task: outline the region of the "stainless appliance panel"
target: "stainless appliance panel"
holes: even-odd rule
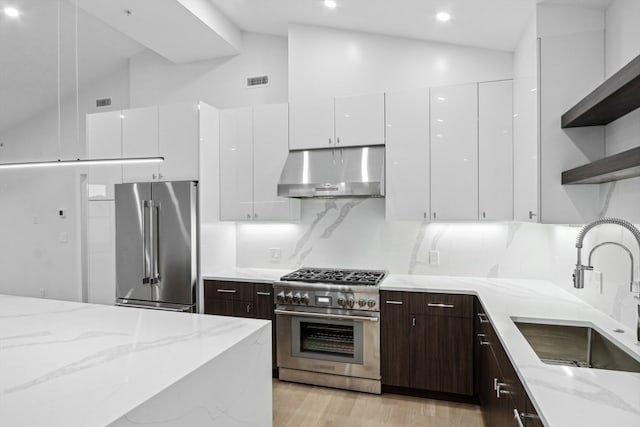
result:
[[[152,296],[149,280],[151,261],[151,256],[149,244],[149,202],[151,198],[151,185],[147,183],[134,183],[115,185],[116,223],[116,295],[118,299],[150,300]]]
[[[196,218],[197,206],[197,191],[195,182],[160,182],[152,184],[151,231],[152,249],[152,301],[191,305],[195,304],[195,295],[197,287],[197,251],[193,249],[197,246]]]
[[[317,312],[305,312],[283,309],[279,307],[276,311],[277,345],[278,350],[277,355],[278,367],[297,370],[380,380],[380,330],[378,313],[360,313],[348,320],[350,313],[345,312],[340,314],[324,314]],[[354,345],[361,354],[361,361],[357,357],[353,360],[333,355],[321,358],[321,353],[315,353],[311,358],[309,353],[301,355],[300,342],[300,323],[322,320],[324,325],[333,323],[338,326],[353,325],[354,329],[361,330]]]

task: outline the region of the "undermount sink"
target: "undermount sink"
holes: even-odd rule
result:
[[[514,320],[514,323],[523,335],[542,362],[549,364],[640,373],[640,362],[616,345],[593,328],[586,326],[574,326],[555,324],[548,324]]]

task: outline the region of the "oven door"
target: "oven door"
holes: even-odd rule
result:
[[[380,380],[380,349],[379,312],[360,312],[356,315],[347,310],[319,311],[297,311],[287,308],[279,308],[275,310],[277,330],[277,353],[278,367]]]

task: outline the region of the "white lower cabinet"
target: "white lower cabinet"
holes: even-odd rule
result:
[[[431,220],[476,220],[478,211],[478,118],[477,83],[430,89],[431,128],[430,132],[431,150]]]
[[[251,221],[298,220],[300,215],[300,201],[293,199],[277,197],[277,184],[288,153],[288,107],[286,103],[222,110],[220,114],[220,219],[230,221]]]
[[[116,281],[115,250],[115,203],[112,199],[105,201],[88,201],[87,238],[88,246],[87,250],[88,268],[88,290],[87,299],[89,303],[93,303],[111,305],[115,304]]]
[[[478,133],[479,173],[479,206],[478,219],[483,220],[513,220],[513,142],[512,109],[513,89],[511,80],[479,83],[478,88]]]
[[[406,91],[386,93],[386,144],[385,148],[386,158],[386,188],[385,201],[386,207],[385,214],[387,220],[425,220],[430,217],[429,198],[430,185],[429,138],[429,89],[418,89]]]

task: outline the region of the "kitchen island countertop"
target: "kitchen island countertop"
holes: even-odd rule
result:
[[[155,425],[170,426],[227,426],[244,425],[271,426],[272,401],[271,366],[271,327],[269,321],[192,314],[0,295],[0,424],[18,427],[62,426],[66,427]]]

